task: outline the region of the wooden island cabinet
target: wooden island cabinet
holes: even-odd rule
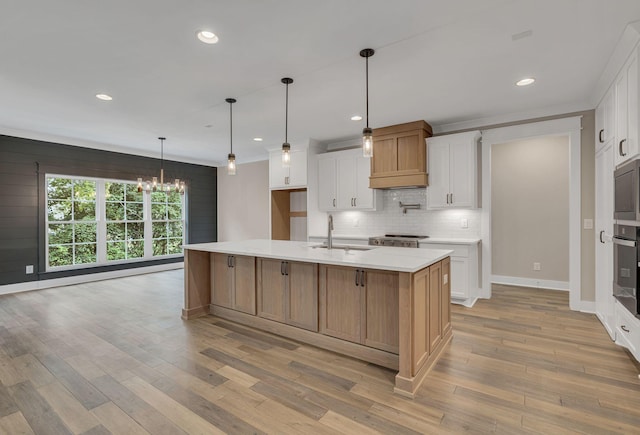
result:
[[[375,363],[398,371],[394,391],[411,398],[451,339],[449,257],[450,251],[400,248],[376,248],[369,251],[317,250],[303,242],[256,240],[243,243],[227,242],[185,246],[185,306],[182,317],[188,319],[209,313],[239,323]]]

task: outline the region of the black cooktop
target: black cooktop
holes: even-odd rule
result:
[[[402,238],[421,239],[427,238],[430,236],[420,235],[408,235],[390,234],[385,234],[384,238],[385,237],[394,238]]]

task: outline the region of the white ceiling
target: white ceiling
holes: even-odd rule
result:
[[[370,123],[372,128],[423,119],[436,127],[464,121],[523,113],[556,113],[593,108],[592,93],[627,23],[640,19],[640,0],[439,0],[106,0],[0,0],[0,133],[55,139],[60,142],[153,156],[159,156],[158,136],[166,136],[165,156],[178,160],[211,164],[223,163],[229,150],[229,110],[225,98],[234,96],[234,150],[239,163],[267,158],[267,149],[279,148],[284,139],[284,86],[279,80],[287,75],[296,81],[290,86],[289,140],[294,148],[312,139],[329,141],[358,136],[365,124],[348,119],[355,113],[364,114],[364,60],[358,54],[363,47],[377,50],[370,60]],[[204,27],[213,30],[220,38],[219,44],[205,45],[196,39],[195,31]],[[538,82],[528,88],[515,88],[515,80],[532,75]],[[114,96],[111,102],[98,101],[94,94],[103,92]],[[511,36],[531,30],[532,35],[513,41]],[[252,140],[256,135],[265,138],[261,144]]]

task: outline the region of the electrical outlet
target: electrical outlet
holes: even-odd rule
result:
[[[534,262],[533,265],[533,270],[536,271],[540,271],[541,269],[541,264],[538,262]]]
[[[593,229],[593,219],[584,219],[583,228],[583,229],[588,230]]]
[[[461,228],[468,228],[468,219],[464,218],[462,219],[461,220]]]
[[[27,265],[25,269],[25,273],[28,274],[33,274],[34,272],[34,266],[32,265]]]

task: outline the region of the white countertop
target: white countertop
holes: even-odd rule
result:
[[[184,245],[184,249],[237,255],[241,255],[280,259],[284,260],[367,268],[372,269],[414,273],[448,256],[454,251],[434,249],[421,249],[386,247],[377,247],[367,250],[349,250],[313,248],[317,243],[271,240],[258,239],[252,240],[229,242],[220,242]]]
[[[420,244],[426,244],[430,243],[435,244],[449,244],[472,245],[482,242],[480,238],[464,238],[442,237],[428,237],[428,238],[418,240]],[[369,236],[357,236],[338,234],[333,234],[333,240],[362,240],[368,243]],[[320,239],[326,240],[327,236],[326,235],[310,235],[309,238]]]

